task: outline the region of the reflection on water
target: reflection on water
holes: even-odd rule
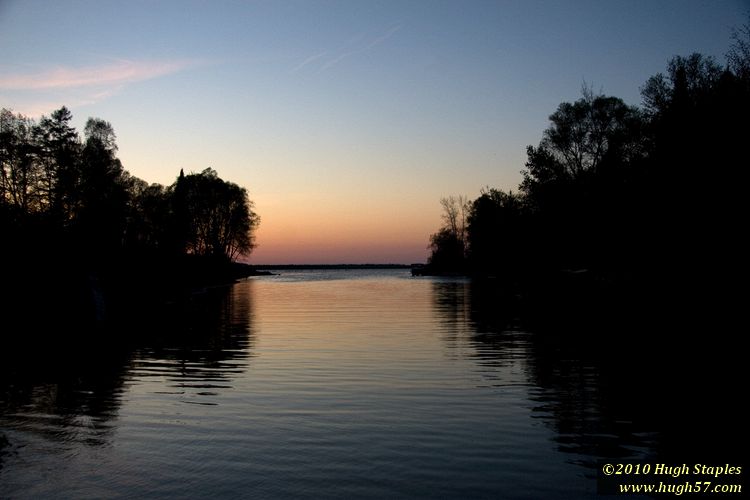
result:
[[[27,348],[3,353],[0,365],[0,472],[4,484],[18,487],[15,496],[56,495],[56,474],[46,476],[55,480],[47,484],[34,479],[39,473],[63,466],[65,460],[82,456],[96,447],[110,447],[116,444],[121,406],[132,401],[133,386],[153,386],[155,394],[171,395],[175,402],[210,405],[214,389],[230,389],[232,379],[242,373],[252,345],[252,298],[248,290],[224,287],[207,290],[179,304],[168,307],[161,315],[136,315],[97,336],[63,342],[58,339],[46,339],[48,344],[38,343],[34,349]],[[17,327],[9,335],[24,335],[23,328]],[[79,492],[85,496],[97,496],[84,489]],[[75,489],[61,494],[68,498]],[[58,334],[75,336],[71,331]]]
[[[657,438],[654,427],[634,421],[630,412],[633,401],[613,409],[607,385],[610,376],[600,358],[590,356],[586,350],[572,342],[530,333],[519,329],[520,319],[512,297],[486,283],[463,281],[434,281],[433,286],[435,309],[444,317],[445,323],[457,326],[446,340],[455,346],[468,345],[474,350],[471,354],[488,385],[506,386],[509,382],[508,371],[520,374],[515,382],[528,386],[528,399],[533,404],[531,417],[540,420],[555,430],[554,438],[558,450],[572,455],[567,460],[587,467],[594,476],[596,460],[606,458],[636,460],[644,460],[655,455]],[[612,399],[622,398],[624,394],[620,393]]]
[[[662,456],[668,426],[654,412],[657,390],[623,382],[650,378],[650,367],[631,365],[563,335],[529,333],[516,298],[488,284],[459,279],[413,279],[401,270],[299,272],[248,280],[227,288],[212,289],[146,319],[136,316],[102,338],[71,344],[63,351],[39,349],[5,356],[0,371],[0,497],[88,498],[92,497],[179,498],[224,497],[305,498],[596,498],[594,463],[603,458],[641,460]]]
[[[218,396],[221,390],[232,389],[232,379],[242,375],[247,360],[252,354],[253,334],[250,327],[252,319],[252,296],[249,286],[211,289],[193,298],[179,309],[176,316],[162,318],[148,325],[148,330],[139,334],[140,341],[129,364],[129,377],[144,385],[155,383],[164,384],[164,390],[157,393],[176,396],[176,401],[190,404],[213,405],[212,397]]]
[[[525,381],[530,387],[529,400],[535,402],[533,417],[542,420],[554,429],[558,450],[573,454],[569,459],[595,472],[596,461],[603,459],[641,460],[658,458],[662,460],[715,462],[744,460],[744,450],[734,444],[747,434],[747,412],[740,401],[742,390],[736,382],[747,377],[738,341],[726,342],[724,332],[705,330],[702,325],[689,325],[684,318],[663,316],[611,305],[610,316],[600,314],[580,319],[585,327],[571,320],[577,314],[571,310],[564,322],[550,324],[548,318],[531,318],[519,298],[490,282],[452,281],[435,281],[432,286],[436,308],[447,324],[469,325],[465,333],[466,342],[472,346],[478,365],[490,367],[508,364],[523,368]],[[533,324],[545,323],[547,329],[533,333],[524,327],[527,322]]]

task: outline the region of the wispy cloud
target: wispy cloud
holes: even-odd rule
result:
[[[391,38],[397,31],[401,29],[402,25],[400,24],[394,26],[388,30],[380,36],[373,40],[366,46],[364,50],[369,50]]]
[[[181,71],[200,63],[192,60],[162,61],[145,61],[120,60],[113,62],[96,66],[74,67],[58,66],[50,68],[46,68],[33,72],[23,72],[0,75],[0,90],[38,90],[65,89],[85,87],[118,85],[152,79]]]
[[[291,70],[292,73],[295,73],[317,60],[327,55],[328,51],[324,51],[310,56],[303,61]]]
[[[307,67],[315,67],[317,62],[318,72],[323,72],[333,67],[348,58],[368,51],[383,43],[392,37],[395,33],[401,29],[402,25],[398,24],[375,36],[370,36],[366,33],[360,33],[355,36],[342,45],[339,49],[331,51],[323,51],[308,57],[291,70],[292,73],[296,73]]]
[[[48,112],[62,105],[73,108],[79,106],[92,105],[108,99],[122,91],[128,85],[173,74],[206,63],[200,60],[131,60],[120,59],[95,65],[73,67],[60,65],[13,71],[8,71],[6,67],[0,74],[0,97],[5,105],[10,104],[18,111],[33,116]]]
[[[349,57],[362,51],[353,50],[355,51],[344,52],[340,54],[334,58],[329,60],[320,68],[320,72],[326,71],[348,57]]]

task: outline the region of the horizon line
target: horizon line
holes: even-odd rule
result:
[[[333,267],[346,268],[408,268],[415,265],[420,265],[424,263],[412,263],[408,264],[400,263],[329,263],[310,263],[264,264],[245,263],[253,267],[260,268],[304,268],[335,268]]]

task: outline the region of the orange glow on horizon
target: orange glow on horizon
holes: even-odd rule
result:
[[[261,223],[256,233],[257,247],[247,260],[255,264],[340,264],[389,263],[408,264],[426,261],[428,250],[429,236],[439,226],[439,213],[425,214],[394,203],[383,207],[374,207],[365,203],[355,204],[341,199],[324,203],[315,203],[310,200],[296,199],[294,203],[259,199],[256,208],[261,217]]]

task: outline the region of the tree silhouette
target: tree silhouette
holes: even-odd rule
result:
[[[554,248],[539,264],[560,268],[585,268],[611,266],[612,260],[622,261],[621,251],[626,241],[633,237],[624,235],[632,230],[632,226],[626,227],[626,221],[635,212],[625,207],[632,207],[634,177],[647,151],[643,115],[638,109],[627,105],[619,98],[595,94],[584,86],[582,98],[573,103],[562,103],[550,117],[551,126],[545,131],[538,147],[528,146],[527,161],[520,188],[535,216],[537,247]]]
[[[113,297],[125,302],[135,287],[148,288],[150,292],[139,294],[160,300],[168,293],[187,287],[230,280],[251,270],[231,261],[251,252],[254,246],[253,232],[259,222],[245,189],[223,180],[211,169],[186,176],[182,172],[173,186],[150,185],[126,172],[117,156],[116,136],[111,123],[97,118],[88,118],[82,140],[71,124],[72,114],[64,107],[40,119],[39,123],[5,109],[0,111],[0,233],[3,237],[0,246],[0,262],[4,264],[5,278],[0,291],[10,296],[11,309],[33,314],[21,297],[38,294],[33,288],[41,280],[52,282],[56,288],[49,301],[39,300],[33,303],[54,312],[49,317],[104,318],[103,304]]]
[[[78,190],[79,204],[77,208],[75,229],[78,233],[78,237],[88,252],[98,256],[107,251],[111,252],[119,250],[122,246],[129,201],[125,175],[120,161],[116,156],[117,147],[114,130],[109,123],[99,119],[89,118],[85,128],[85,142],[82,151],[78,176],[79,182]]]
[[[615,279],[653,283],[648,291],[670,290],[678,297],[705,297],[705,290],[721,286],[721,276],[733,275],[742,264],[745,245],[741,239],[744,216],[744,145],[749,134],[746,117],[750,114],[750,25],[746,24],[734,33],[734,42],[727,55],[726,68],[700,53],[672,58],[665,73],[654,75],[642,86],[643,108],[629,106],[617,97],[599,95],[584,86],[580,100],[559,104],[537,146],[529,146],[519,194],[486,188],[472,203],[465,230],[457,231],[455,205],[443,199],[444,225],[431,238],[430,268],[458,268],[461,243],[465,245],[466,268],[475,274],[505,276],[512,280],[524,276],[588,270],[604,283]]]
[[[164,253],[178,254],[183,253],[169,244],[171,235],[174,230],[174,218],[171,211],[171,202],[169,190],[160,184],[150,184],[140,179],[130,176],[125,179],[125,183],[129,192],[130,206],[126,221],[125,242],[126,247],[134,251],[148,251]]]
[[[74,217],[78,195],[77,187],[79,180],[79,171],[78,164],[81,147],[77,133],[70,123],[72,119],[72,114],[65,106],[52,112],[50,117],[43,116],[37,130],[37,139],[40,150],[40,160],[47,186],[47,198],[49,202],[49,215],[52,226],[58,229],[68,227],[70,222]]]
[[[186,249],[188,253],[204,256],[232,259],[249,253],[254,247],[252,232],[259,222],[259,218],[252,210],[252,204],[249,200],[246,190],[233,183],[221,180],[213,169],[208,168],[199,174],[191,174],[178,179],[175,192],[185,189],[185,209],[190,222]]]
[[[746,23],[738,29],[733,32],[733,43],[727,55],[728,68],[733,72],[736,77],[747,84],[750,82],[750,23]]]
[[[482,191],[480,196],[471,203],[467,229],[469,262],[474,272],[515,279],[519,273],[528,272],[531,259],[527,236],[530,222],[527,211],[526,199],[518,193],[508,192],[487,188]]]
[[[573,103],[562,103],[549,118],[552,125],[545,131],[538,147],[528,146],[527,151],[528,158],[520,189],[540,204],[548,203],[547,196],[555,197],[555,190],[564,189],[574,183],[583,184],[587,182],[587,178],[598,174],[605,169],[639,160],[644,152],[644,144],[641,132],[642,120],[640,110],[627,105],[619,98],[595,94],[584,86],[582,98]]]
[[[27,218],[30,214],[42,212],[44,208],[44,184],[41,170],[36,159],[38,153],[33,137],[35,124],[32,120],[4,109],[0,113],[0,193],[5,211],[4,218],[17,220]]]
[[[455,196],[451,195],[440,200],[443,211],[443,225],[438,232],[430,236],[430,244],[431,254],[428,263],[432,269],[447,272],[460,272],[465,270],[467,245],[467,220],[469,208],[469,199],[463,195]]]

